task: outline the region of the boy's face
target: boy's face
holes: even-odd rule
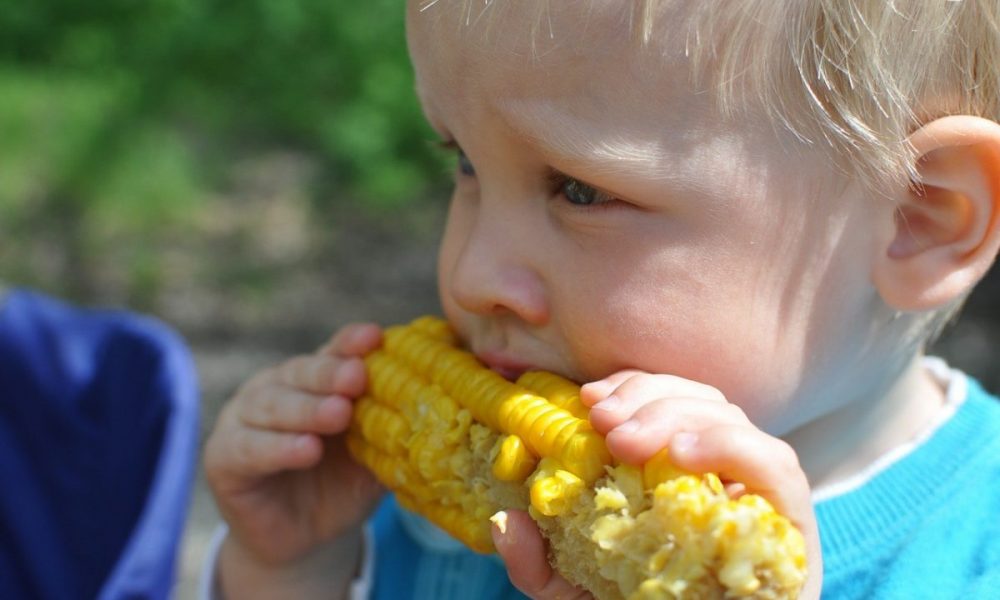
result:
[[[879,353],[876,320],[881,304],[867,276],[890,206],[857,193],[818,152],[808,152],[761,117],[727,121],[716,112],[713,92],[693,88],[684,52],[685,31],[656,30],[657,41],[640,50],[620,9],[580,2],[564,3],[541,18],[539,33],[531,1],[495,5],[488,21],[466,23],[460,2],[441,1],[421,13],[420,2],[409,2],[409,38],[420,98],[430,122],[445,140],[454,140],[468,158],[460,164],[439,260],[439,285],[444,311],[477,355],[508,376],[529,367],[556,371],[584,383],[626,368],[678,375],[718,387],[761,427],[777,436],[847,400],[858,381],[839,376]]]

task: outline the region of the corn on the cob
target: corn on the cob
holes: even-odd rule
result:
[[[444,320],[424,316],[408,325],[387,328],[383,347],[365,358],[369,373],[369,392],[358,401],[348,443],[351,453],[395,493],[403,505],[422,514],[478,552],[493,552],[489,518],[502,508],[527,508],[549,541],[552,564],[565,576],[603,599],[704,598],[727,597],[795,598],[805,579],[804,541],[800,533],[761,497],[748,494],[731,501],[717,476],[682,473],[672,467],[664,450],[640,468],[614,463],[601,436],[591,429],[576,384],[550,373],[528,372],[514,384],[479,364],[472,355],[460,349]]]

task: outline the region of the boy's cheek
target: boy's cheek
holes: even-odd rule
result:
[[[781,339],[788,343],[782,345],[774,335],[759,335],[739,319],[699,328],[694,318],[669,322],[635,323],[623,328],[600,328],[598,319],[575,319],[571,328],[573,340],[568,341],[583,381],[597,381],[623,369],[636,369],[650,373],[672,375],[718,388],[729,401],[741,407],[754,422],[763,428],[772,427],[779,412],[787,408],[798,384],[801,361],[800,343],[788,336]],[[610,319],[610,323],[629,323],[620,319]]]

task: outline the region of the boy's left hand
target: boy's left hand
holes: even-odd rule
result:
[[[822,577],[822,566],[818,530],[810,496],[809,484],[794,451],[786,442],[765,433],[752,424],[740,408],[728,402],[722,393],[712,387],[678,377],[627,370],[583,386],[580,399],[591,408],[590,419],[594,429],[606,437],[608,448],[615,457],[626,463],[642,464],[665,446],[669,449],[671,461],[679,468],[696,473],[717,473],[733,497],[748,493],[758,494],[768,500],[777,511],[792,521],[805,537],[809,575],[800,598],[811,600],[819,597]],[[536,526],[527,514],[519,511],[508,511],[507,532],[503,535],[495,526],[493,532],[498,552],[505,562],[512,583],[535,600],[554,598],[591,598],[589,594],[572,585],[552,570],[548,563],[545,543]]]

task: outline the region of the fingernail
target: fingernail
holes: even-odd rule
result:
[[[641,426],[640,422],[636,420],[628,420],[614,428],[613,432],[622,433],[633,433],[639,430]]]
[[[690,432],[680,432],[674,435],[670,443],[670,447],[674,453],[686,453],[697,443],[697,434]]]
[[[598,410],[608,412],[614,412],[621,404],[621,400],[617,395],[612,395],[592,406],[592,410]]]
[[[359,344],[366,339],[369,334],[367,332],[367,328],[362,325],[354,328],[349,337],[348,342],[351,347],[353,347]]]
[[[581,388],[581,392],[584,394],[593,396],[602,397],[607,396],[609,392],[613,389],[610,385],[603,381],[596,381],[584,384]]]

